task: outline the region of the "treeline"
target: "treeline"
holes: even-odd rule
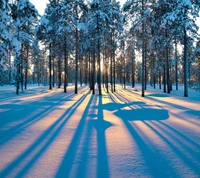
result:
[[[0,84],[15,84],[16,88],[16,93],[19,94],[19,88],[27,88],[27,83],[35,83],[49,85],[50,90],[54,87],[64,87],[64,92],[67,92],[68,83],[74,83],[74,93],[78,94],[78,84],[88,84],[94,95],[97,82],[99,96],[103,86],[107,92],[116,92],[116,83],[121,83],[125,89],[127,84],[131,84],[133,88],[137,82],[142,84],[142,96],[144,96],[148,83],[155,88],[158,83],[160,88],[163,87],[163,91],[169,93],[172,89],[172,84],[176,84],[176,89],[178,89],[178,83],[184,83],[184,96],[188,96],[188,86],[200,89],[200,44],[196,19],[199,15],[200,5],[198,1],[146,0],[128,0],[121,9],[119,2],[112,0],[93,0],[89,2],[82,0],[50,0],[46,8],[43,16],[39,17],[38,13],[34,6],[27,0],[16,0],[12,3],[7,0],[0,0],[0,14],[2,18],[0,22]]]

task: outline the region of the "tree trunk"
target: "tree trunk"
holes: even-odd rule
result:
[[[188,97],[188,65],[187,50],[187,33],[185,28],[184,31],[184,97]]]
[[[144,86],[146,91],[147,87],[147,46],[146,41],[145,39],[144,46],[144,68],[145,72],[144,73],[145,77],[144,78],[145,82],[145,86]]]
[[[113,94],[113,69],[112,71],[113,67],[112,69],[113,65],[112,67],[113,63],[112,57],[113,59],[112,55],[112,51],[111,53],[110,60],[110,79],[111,91]],[[112,33],[111,35],[111,45],[112,43]]]
[[[27,89],[27,85],[28,73],[28,63],[29,53],[29,49],[27,45],[27,52],[26,56],[25,69],[25,81],[24,86],[25,84],[25,89]]]
[[[166,68],[164,63],[163,72],[163,86],[164,84],[163,88],[163,92],[166,93]]]
[[[93,60],[92,65],[93,63],[92,76],[92,84],[93,96],[95,93],[95,50],[96,52],[95,47],[95,41],[94,44],[93,49],[94,47],[93,52]]]
[[[145,46],[145,42],[144,39],[145,41],[145,36],[144,32],[145,32],[144,26],[144,22],[142,22],[142,92],[141,96],[144,97],[145,95],[145,48],[144,50]],[[144,0],[142,0],[142,16],[143,18],[144,4]]]
[[[80,85],[82,88],[82,60],[81,58],[80,67]]]
[[[99,19],[99,14],[97,14],[97,32],[98,36],[97,47],[98,63],[98,85],[99,89],[98,87],[99,91],[99,95],[102,95],[101,86],[101,71],[100,56],[100,34]]]
[[[169,73],[169,53],[168,44],[166,44],[166,70],[167,74],[166,78],[167,82],[167,93],[170,93],[170,80],[169,76],[170,78]],[[166,29],[166,40],[168,40],[168,33]]]
[[[177,48],[177,42],[175,39],[175,76],[176,86],[176,90],[178,90],[178,61]]]
[[[126,63],[124,54],[123,53],[123,58],[124,66],[124,70],[123,81],[124,89],[126,89]]]
[[[52,48],[51,50],[52,46],[50,42],[49,49],[49,90],[52,90],[52,76],[51,72],[52,68],[51,61],[51,52]]]
[[[68,75],[68,54],[67,47],[66,34],[64,40],[65,40],[64,43],[64,93],[67,93],[67,89]]]
[[[131,64],[132,64],[132,88],[134,88],[135,87],[135,52],[133,51],[133,54],[132,54],[132,63]],[[133,49],[134,50],[134,49]]]
[[[77,26],[75,31],[76,41],[76,47],[75,62],[75,94],[78,94],[78,68],[79,54],[79,38],[78,29]],[[76,12],[76,19],[78,25],[78,8],[77,5],[75,10]]]
[[[161,71],[159,71],[159,89],[161,89],[161,84],[162,86],[161,79]]]
[[[53,78],[52,77],[53,82],[52,80],[52,86],[55,87],[55,58],[53,57],[52,63],[53,61],[52,66]]]

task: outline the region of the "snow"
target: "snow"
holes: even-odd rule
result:
[[[63,93],[63,89],[56,89],[49,91],[47,86],[40,86],[30,85],[25,93],[15,97],[13,86],[0,87],[0,177],[6,177],[10,178],[17,177],[85,177],[90,178],[99,177],[118,177],[122,178],[129,177],[163,177],[200,177],[200,93],[190,89],[188,98],[183,97],[183,87],[179,85],[180,91],[173,90],[171,95],[165,94],[159,89],[154,90],[148,85],[145,98],[141,97],[141,86],[137,85],[133,90],[129,85],[125,91],[119,84],[116,93],[111,93],[107,94],[103,89],[103,96],[92,95],[87,86],[79,87],[79,95],[74,95],[74,86],[69,86],[67,94]]]

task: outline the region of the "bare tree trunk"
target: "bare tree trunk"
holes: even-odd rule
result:
[[[123,81],[124,89],[126,89],[126,65],[125,56],[123,55],[124,69]]]
[[[82,88],[82,61],[81,59],[80,66],[80,85]]]
[[[144,67],[145,73],[144,71],[145,77],[144,78],[145,82],[145,86],[144,86],[146,91],[147,87],[147,45],[145,40],[144,45]]]
[[[175,68],[175,74],[176,86],[176,90],[178,90],[178,61],[177,48],[177,42],[175,39],[175,61],[176,59]]]
[[[142,92],[141,96],[144,97],[145,95],[145,48],[144,50],[145,46],[145,40],[144,42],[145,38],[145,33],[144,35],[145,30],[144,26],[144,22],[142,22]],[[142,15],[143,17],[144,5],[144,0],[142,0]]]
[[[113,55],[112,57],[113,54],[111,50],[110,61],[110,79],[111,91],[113,94]],[[111,35],[111,47],[112,45],[112,40],[113,36],[112,38],[112,32]]]
[[[170,80],[169,76],[170,78],[169,71],[169,52],[168,43],[166,46],[166,70],[167,74],[166,78],[167,82],[167,93],[170,93]],[[166,33],[166,39],[168,39],[168,34],[167,29],[165,33]]]
[[[58,63],[58,88],[62,87],[61,86],[61,53],[59,54]]]
[[[27,89],[27,85],[28,73],[28,65],[29,51],[29,47],[27,46],[26,60],[25,65],[25,81],[24,86],[25,84],[25,89]]]
[[[133,51],[133,54],[132,54],[132,63],[131,64],[132,64],[132,88],[134,88],[135,87],[135,52]],[[134,49],[133,49],[134,50]]]
[[[163,92],[166,93],[166,68],[164,63],[163,72],[163,86],[164,84],[163,88]]]
[[[101,68],[100,59],[101,61],[100,56],[100,34],[99,19],[99,14],[97,14],[97,32],[98,36],[97,47],[98,63],[98,83],[99,95],[102,95],[101,86]]]
[[[52,45],[50,42],[49,49],[49,90],[52,90],[52,76],[51,72],[52,68],[51,61],[51,55]]]
[[[76,37],[76,51],[75,62],[76,60],[75,69],[75,94],[79,93],[78,92],[78,67],[79,53],[79,38],[78,29],[76,26],[76,35],[75,33]],[[76,5],[76,15],[77,19],[76,19],[78,22],[78,10]]]
[[[93,96],[95,93],[95,50],[96,52],[95,47],[95,43],[94,41],[94,45],[93,48],[94,46],[93,53],[93,63],[92,76],[92,84]]]
[[[188,64],[187,49],[187,33],[185,28],[184,31],[184,97],[188,97]]]
[[[64,40],[65,40],[64,43],[64,72],[65,70],[64,75],[64,93],[67,93],[67,89],[68,77],[68,54],[67,47],[66,34]]]
[[[160,90],[162,85],[161,80],[161,71],[159,71],[159,88]]]
[[[55,58],[53,56],[52,64],[52,68],[53,76],[52,81],[53,79],[52,83],[52,86],[55,87]]]

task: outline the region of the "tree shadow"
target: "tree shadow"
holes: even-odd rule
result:
[[[99,96],[98,111],[97,119],[95,120],[93,120],[93,125],[97,132],[97,138],[98,152],[97,169],[97,177],[100,178],[109,178],[110,176],[109,172],[108,157],[107,148],[106,137],[105,133],[107,129],[113,125],[113,124],[109,122],[104,120],[103,111],[102,96]]]
[[[19,112],[20,110],[20,114],[17,114],[12,117],[11,117],[10,113],[11,111],[6,111],[8,112],[4,113],[4,117],[1,120],[1,129],[5,125],[12,122],[21,121],[21,123],[17,124],[14,126],[4,131],[1,131],[0,134],[0,142],[1,146],[3,144],[19,133],[26,128],[40,120],[47,115],[52,112],[60,106],[64,104],[65,102],[70,101],[75,95],[73,94],[68,95],[64,96],[60,102],[55,104],[56,103],[49,102],[37,101],[32,103],[28,103],[20,105],[10,105],[10,104],[2,106],[5,108],[12,108],[12,111],[14,113]]]
[[[187,167],[191,169],[196,175],[200,176],[200,171],[199,173],[200,167],[199,163],[200,159],[200,154],[199,152],[195,152],[193,151],[179,139],[175,138],[175,137],[170,130],[168,130],[165,128],[161,127],[158,123],[161,123],[159,122],[153,122],[154,126],[151,125],[145,121],[143,122],[152,130],[168,145],[178,158],[182,160],[183,163],[187,165]],[[179,147],[180,146],[185,150],[187,154],[185,154],[183,150],[181,151]],[[172,168],[168,165],[169,168],[167,169],[171,172],[173,172]],[[161,130],[162,130],[162,132],[155,128],[155,126]],[[163,132],[167,133],[165,134],[161,133]],[[175,145],[175,143],[179,145],[179,146]],[[176,175],[175,177],[177,177]],[[188,139],[187,140],[188,142]]]
[[[139,120],[137,121],[148,120],[165,120],[169,118],[168,111],[163,109],[148,108],[144,107],[146,108],[139,108],[128,110],[118,110],[116,113],[115,111],[115,115],[123,120],[129,120],[134,121]]]
[[[91,145],[92,139],[96,138],[97,144],[97,167],[96,176],[99,178],[106,177],[104,178],[109,178],[109,172],[108,157],[107,148],[106,137],[105,133],[108,128],[112,126],[112,123],[108,122],[104,120],[103,111],[102,96],[96,96],[95,94],[93,101],[95,103],[97,103],[97,98],[98,100],[98,105],[90,108],[90,112],[88,112],[88,120],[86,128],[86,132],[85,139],[83,143],[81,153],[82,151],[80,163],[77,172],[76,177],[87,177],[86,172],[89,171],[91,175],[93,171],[93,174],[95,174],[93,170],[91,172],[91,169],[93,169],[92,165],[88,163],[89,158],[89,156],[91,160]],[[97,132],[92,132],[93,130],[94,128]],[[96,133],[96,137],[92,134],[92,133]],[[95,110],[99,110],[96,114]]]
[[[7,124],[11,124],[16,122],[17,120],[18,122],[19,123],[15,125],[10,128],[0,132],[0,145],[1,145],[8,141],[13,137],[18,134],[26,128],[40,120],[47,115],[55,110],[66,102],[72,100],[74,96],[77,96],[73,93],[66,93],[68,94],[61,92],[63,93],[56,93],[56,95],[46,96],[40,98],[39,100],[35,101],[30,101],[22,102],[22,100],[18,101],[23,103],[21,104],[15,104],[15,101],[11,104],[7,104],[1,105],[1,109],[7,110],[1,114],[0,125],[0,129],[5,127]],[[87,87],[81,87],[80,91],[85,92],[87,89]],[[14,115],[11,114],[14,113],[18,113]]]
[[[155,94],[148,94],[145,96],[158,97],[165,98],[166,97],[170,97],[170,95],[166,94],[162,94],[159,93]]]
[[[87,95],[83,95],[80,99],[75,102],[71,107],[67,109],[65,113],[57,120],[46,130],[45,130],[39,138],[34,142],[22,153],[20,155],[1,171],[0,176],[1,177],[7,177],[12,170],[13,170],[28,157],[32,155],[33,153],[32,159],[26,163],[24,167],[19,171],[15,177],[24,177],[26,174],[33,166],[36,162],[47,149],[48,148],[50,147],[53,142],[57,137],[70,118],[76,110],[81,103],[83,102]],[[34,151],[37,150],[36,152]]]
[[[168,168],[165,164],[166,162],[169,166],[169,162],[165,160],[164,163],[157,156],[154,151],[153,152],[145,142],[141,136],[141,132],[136,126],[133,121],[140,121],[153,120],[157,121],[161,120],[165,120],[169,118],[168,111],[164,109],[157,107],[158,106],[149,105],[144,102],[137,101],[133,102],[130,102],[125,98],[118,93],[118,94],[114,93],[115,97],[118,97],[118,99],[124,102],[126,102],[125,104],[117,103],[113,98],[111,99],[113,103],[110,104],[110,103],[103,105],[103,108],[107,110],[111,107],[114,112],[114,113],[118,118],[122,120],[123,123],[129,132],[133,140],[138,146],[143,158],[144,159],[147,166],[147,171],[149,171],[153,178],[154,177],[169,177],[169,173]],[[176,175],[175,172],[174,175]],[[126,108],[128,107],[129,109]]]
[[[90,99],[86,107],[78,125],[75,132],[74,137],[73,137],[71,142],[60,165],[55,176],[55,177],[60,178],[64,178],[69,177],[73,166],[73,162],[76,156],[77,151],[80,144],[82,134],[85,127],[86,121],[86,120],[90,106],[93,100],[93,94],[92,96],[91,94]]]
[[[104,105],[104,109],[111,111],[115,111],[114,113],[115,115],[123,120],[125,120],[124,119],[133,121],[140,120],[165,120],[169,118],[169,116],[168,111],[157,106],[146,104],[145,102],[139,101],[131,102],[120,94],[118,93],[114,93],[115,97],[116,97],[123,102],[125,102],[124,104],[118,103],[116,101],[112,95],[110,93],[110,98],[112,102],[113,103],[108,103]]]

